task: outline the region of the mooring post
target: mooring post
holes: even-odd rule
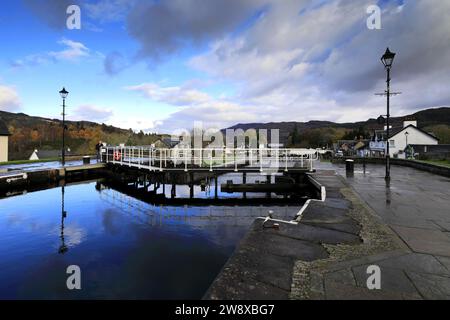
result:
[[[194,178],[192,170],[189,174],[189,181],[190,195],[191,200],[194,196],[194,186],[193,182]]]
[[[166,178],[166,174],[164,171],[163,176],[163,193],[165,196],[165,190]]]
[[[215,199],[219,198],[218,197],[218,175],[216,174],[214,178],[215,182],[214,181],[215,185],[215,192],[214,190],[215,194]]]
[[[271,176],[272,175],[268,174],[266,176],[266,182],[267,184],[271,184]],[[269,199],[271,196],[271,192],[267,192],[266,195]]]
[[[173,183],[172,185],[171,192],[171,197],[172,199],[176,197],[176,184]]]

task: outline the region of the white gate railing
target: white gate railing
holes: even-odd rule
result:
[[[175,148],[171,149],[157,148],[146,146],[117,146],[115,147],[105,147],[102,151],[102,160],[105,162],[154,171],[179,170],[189,171],[190,170],[207,170],[211,172],[216,170],[227,171],[253,171],[268,172],[273,171],[277,172],[282,171],[288,171],[294,169],[301,169],[309,171],[314,171],[313,162],[319,159],[318,151],[314,149],[263,148],[252,149],[236,148]]]

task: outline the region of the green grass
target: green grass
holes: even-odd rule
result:
[[[448,167],[450,167],[450,160],[448,159],[446,160],[419,160],[417,161],[422,162],[437,165]]]
[[[5,162],[0,162],[0,165],[8,165],[25,164],[30,164],[34,163],[47,162],[58,161],[61,159],[59,158],[49,158],[49,159],[31,160],[17,160]]]

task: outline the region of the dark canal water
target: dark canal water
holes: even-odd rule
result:
[[[61,187],[0,199],[0,299],[119,299],[199,299],[204,294],[256,217],[267,215],[268,210],[273,210],[276,218],[291,219],[298,211],[301,204],[272,207],[255,206],[249,207],[220,207],[216,206],[198,207],[183,206],[179,207],[157,206],[142,202],[112,189],[106,188],[95,182],[64,186],[64,197]],[[78,265],[81,270],[81,290],[68,290],[66,286],[66,268],[70,265]],[[63,198],[66,217],[62,219]]]

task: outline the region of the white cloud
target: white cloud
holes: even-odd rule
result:
[[[139,116],[130,116],[128,115],[125,117],[121,115],[114,115],[108,122],[108,124],[121,128],[126,129],[131,129],[136,132],[141,130],[146,133],[155,132],[157,126],[162,123],[158,121],[149,120],[147,115]],[[165,129],[163,132],[167,132]]]
[[[206,73],[217,81],[225,80],[235,86],[237,94],[230,98],[245,111],[251,106],[257,106],[253,117],[262,122],[294,120],[301,121],[316,119],[344,122],[362,120],[385,113],[385,99],[374,96],[375,92],[383,91],[385,87],[385,72],[380,62],[380,57],[387,46],[398,53],[392,71],[392,86],[395,91],[402,91],[403,95],[392,98],[391,106],[394,116],[411,113],[419,109],[450,104],[450,92],[443,87],[450,82],[450,33],[450,21],[443,12],[450,12],[450,3],[434,0],[427,2],[405,1],[400,10],[395,3],[387,3],[383,9],[382,30],[368,30],[365,23],[367,16],[365,10],[370,1],[337,1],[322,2],[316,6],[307,6],[305,1],[293,1],[273,2],[269,10],[252,26],[237,37],[227,36],[212,42],[208,51],[190,59],[188,66]],[[197,119],[205,118],[204,114],[198,114]]]
[[[13,61],[10,65],[14,68],[19,68],[27,66],[36,66],[52,62],[65,61],[73,62],[77,61],[82,58],[90,57],[91,55],[90,49],[86,47],[83,43],[74,41],[69,39],[62,38],[58,43],[66,48],[58,51],[51,51],[43,53],[31,54],[23,58],[18,59]]]
[[[110,119],[113,115],[113,111],[110,109],[100,107],[92,105],[81,105],[74,110],[74,113],[72,118],[76,120],[84,120],[96,122],[104,122]]]
[[[209,95],[200,91],[176,86],[172,87],[162,87],[157,84],[153,83],[146,83],[139,85],[135,86],[131,86],[125,87],[126,90],[135,91],[141,92],[145,97],[149,98],[154,101],[162,102],[168,104],[179,106],[183,106],[194,105],[208,101],[210,99]]]
[[[55,58],[57,60],[75,60],[79,58],[89,56],[89,49],[85,45],[80,42],[76,42],[68,39],[63,39],[58,42],[58,44],[66,46],[66,49],[59,51],[53,52],[53,51],[48,53],[48,56]]]
[[[18,94],[14,87],[2,85],[0,85],[0,110],[5,111],[17,111],[20,107],[21,106],[21,102]]]

